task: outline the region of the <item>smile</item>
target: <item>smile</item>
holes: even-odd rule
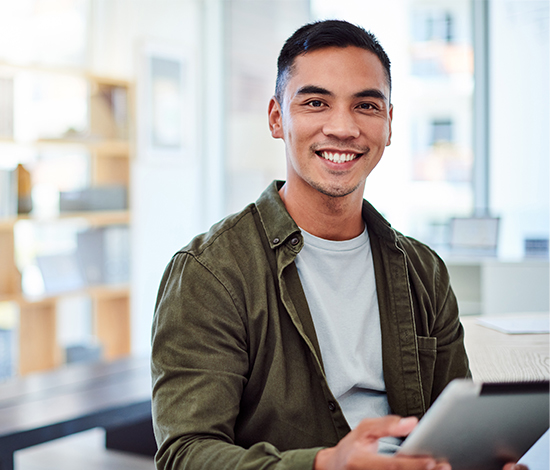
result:
[[[342,153],[322,151],[319,151],[315,153],[325,159],[335,163],[343,163],[351,161],[358,157],[359,157],[363,154],[351,153]]]

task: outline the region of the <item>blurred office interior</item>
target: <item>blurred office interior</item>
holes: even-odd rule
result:
[[[284,40],[299,26],[314,19],[343,18],[365,27],[377,36],[392,60],[394,118],[392,143],[367,182],[365,195],[396,229],[430,244],[448,263],[463,314],[493,314],[548,311],[548,267],[550,148],[549,128],[549,4],[548,0],[159,0],[0,0],[0,380],[16,375],[54,368],[68,362],[148,354],[156,291],[164,268],[174,252],[217,220],[255,200],[272,179],[285,179],[284,144],[271,138],[267,124],[267,104],[274,91],[277,54]]]

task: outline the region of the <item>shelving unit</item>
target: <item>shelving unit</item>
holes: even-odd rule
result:
[[[55,215],[21,214],[0,218],[0,302],[15,302],[20,310],[17,332],[18,360],[17,373],[23,374],[57,367],[64,362],[64,354],[58,340],[57,312],[59,301],[72,296],[85,296],[91,299],[93,322],[92,333],[102,345],[104,359],[112,359],[130,354],[130,283],[89,285],[80,289],[52,294],[46,293],[32,297],[24,293],[22,287],[22,276],[16,263],[16,225],[22,221],[29,221],[34,224],[58,224],[72,221],[84,223],[89,227],[131,226],[131,210],[107,210],[64,212]],[[45,149],[82,146],[90,156],[89,179],[91,189],[106,185],[123,185],[129,195],[130,181],[130,167],[132,156],[131,134],[132,130],[132,86],[128,82],[83,74],[90,91],[88,97],[88,130],[84,133],[49,139],[38,139],[31,145],[39,152]],[[17,140],[5,139],[14,145],[18,145]]]

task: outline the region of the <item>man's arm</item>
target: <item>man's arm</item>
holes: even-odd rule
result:
[[[269,443],[261,442],[246,449],[235,444],[235,425],[239,412],[242,393],[247,383],[247,374],[249,369],[247,327],[226,287],[204,266],[191,255],[179,253],[169,264],[161,281],[153,325],[152,349],[153,411],[154,428],[159,448],[156,458],[158,469],[202,469],[207,470],[271,468],[311,469],[317,449],[297,450],[281,452]]]

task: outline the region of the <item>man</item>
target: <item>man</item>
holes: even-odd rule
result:
[[[154,319],[152,360],[154,425],[159,448],[156,468],[173,469],[436,469],[433,459],[390,456],[402,436],[406,436],[451,379],[470,376],[455,299],[444,264],[429,248],[396,232],[363,198],[366,179],[390,143],[392,117],[390,67],[387,56],[372,34],[343,21],[326,21],[303,26],[285,44],[279,57],[276,95],[269,103],[269,124],[273,137],[285,140],[288,180],[271,185],[256,203],[218,223],[175,255],[162,278]]]

